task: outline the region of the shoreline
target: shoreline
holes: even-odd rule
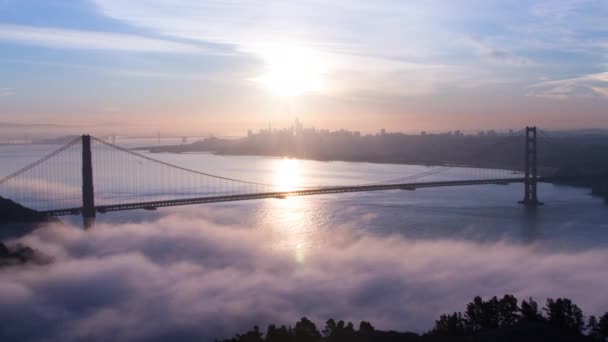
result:
[[[195,151],[191,150],[181,152],[177,152],[168,150],[153,150],[160,147],[160,148],[177,146],[181,145],[166,145],[168,146],[150,147],[148,146],[132,148],[131,150],[139,152],[143,151],[152,154],[159,154],[164,153],[180,155],[181,154],[207,154],[217,156],[240,157],[259,157],[277,159],[294,159],[310,161],[325,162],[365,163],[372,164],[399,165],[405,165],[431,167],[443,167],[466,168],[491,169],[511,171],[516,172],[521,172],[518,170],[507,167],[493,166],[475,165],[469,164],[427,163],[420,161],[379,161],[368,159],[348,159],[326,158],[328,159],[309,157],[303,157],[284,155],[235,153],[223,153],[214,151],[202,150]]]
[[[240,157],[256,157],[280,159],[286,158],[320,162],[333,162],[356,163],[399,165],[421,166],[430,168],[437,167],[470,168],[483,169],[489,169],[510,171],[514,173],[521,173],[521,171],[508,167],[468,164],[431,164],[418,161],[379,161],[367,159],[366,160],[356,159],[346,159],[299,157],[284,155],[274,155],[233,153],[219,153],[215,151],[205,150],[172,151],[170,150],[175,148],[179,149],[183,145],[166,145],[156,147],[144,146],[131,149],[138,152],[143,151],[153,154],[158,153],[181,154],[195,153],[206,154],[217,156]],[[593,183],[588,183],[561,181],[547,182],[557,186],[565,186],[589,189],[589,196],[603,198],[608,204],[608,191],[597,189],[605,189],[606,186]],[[193,145],[185,145],[191,147]]]

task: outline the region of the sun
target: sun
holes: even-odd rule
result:
[[[259,52],[266,64],[266,72],[252,80],[271,92],[281,96],[286,96],[291,97],[313,92],[322,92],[326,89],[323,78],[324,68],[324,64],[320,54],[308,49],[286,45],[266,45],[259,48]]]

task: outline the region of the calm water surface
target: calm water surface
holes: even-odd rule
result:
[[[599,248],[608,246],[608,205],[600,198],[591,197],[587,189],[542,184],[538,192],[545,205],[535,210],[529,210],[516,203],[524,195],[521,183],[505,186],[475,186],[427,189],[412,191],[389,191],[289,198],[284,200],[272,199],[186,207],[175,209],[160,209],[156,212],[140,211],[98,215],[98,222],[123,222],[152,220],[169,211],[194,211],[202,208],[239,208],[238,222],[275,232],[283,243],[290,246],[321,248],[328,235],[345,225],[355,225],[370,234],[399,234],[412,239],[435,239],[439,238],[469,240],[478,242],[503,240],[524,244],[535,243],[545,248],[555,250],[574,250]],[[432,169],[424,166],[340,162],[324,162],[265,157],[239,156],[219,156],[208,154],[162,154],[149,154],[153,158],[204,172],[259,182],[304,186],[370,183],[419,173]],[[0,146],[0,176],[4,176],[38,159],[58,147],[47,145]],[[431,176],[425,180],[479,178],[504,171],[470,169],[453,169],[448,172]],[[131,147],[153,142],[132,141],[122,146]],[[64,219],[80,223],[78,217]]]

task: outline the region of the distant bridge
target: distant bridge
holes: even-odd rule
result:
[[[152,210],[156,208],[197,204],[300,196],[393,190],[413,190],[427,188],[524,183],[524,196],[521,203],[530,206],[540,205],[537,195],[537,183],[555,181],[561,179],[553,176],[539,176],[537,165],[537,127],[527,127],[523,136],[525,140],[524,167],[522,172],[506,170],[485,170],[483,175],[464,179],[428,181],[422,182],[423,178],[443,173],[456,167],[441,166],[416,174],[374,183],[349,185],[299,186],[288,187],[281,185],[241,180],[202,172],[164,162],[117,146],[100,139],[86,135],[79,137],[47,156],[0,180],[0,195],[32,208],[47,216],[82,215],[87,227],[91,225],[97,213],[139,209]],[[480,169],[469,169],[479,174]],[[506,137],[511,140],[520,138]]]

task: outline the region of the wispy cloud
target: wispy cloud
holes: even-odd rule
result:
[[[496,48],[492,47],[480,38],[478,37],[471,36],[468,40],[476,49],[481,56],[493,62],[518,66],[529,66],[534,63],[529,59],[524,57],[518,56],[504,49]]]
[[[454,1],[426,0],[399,1],[383,0],[368,2],[341,0],[330,1],[232,0],[153,0],[149,1],[91,0],[84,14],[91,16],[74,21],[65,17],[66,30],[58,19],[56,28],[0,24],[0,44],[9,46],[7,58],[97,66],[108,69],[106,73],[134,80],[123,84],[125,91],[134,96],[143,96],[141,78],[150,78],[149,87],[154,88],[164,80],[169,80],[174,88],[166,87],[167,99],[190,96],[180,88],[179,82],[199,82],[203,93],[212,88],[219,94],[237,93],[240,98],[253,98],[267,104],[277,98],[259,90],[259,83],[247,81],[267,74],[273,63],[288,60],[300,74],[307,76],[309,58],[295,64],[288,54],[274,53],[282,50],[298,56],[300,51],[313,51],[325,67],[309,79],[325,86],[306,97],[307,104],[300,114],[318,118],[323,113],[343,113],[350,112],[382,122],[383,113],[416,114],[416,122],[441,115],[456,117],[464,113],[495,112],[497,116],[505,110],[505,94],[512,94],[520,99],[518,112],[527,112],[532,99],[523,95],[568,99],[604,97],[606,87],[577,80],[575,85],[541,89],[537,83],[542,75],[552,79],[570,77],[574,78],[603,70],[608,57],[608,42],[606,38],[608,7],[603,0],[531,0],[526,2],[465,0]],[[251,107],[227,102],[224,96],[182,101],[184,107],[182,115],[192,118],[194,112],[230,112],[236,117],[251,112]],[[140,54],[115,59],[107,54],[93,58],[88,54],[74,53],[64,60],[57,54],[40,54],[28,49],[9,49],[14,44],[24,44],[49,48],[149,52],[181,55],[155,56]],[[169,108],[173,103],[159,96],[133,104],[133,112],[147,112],[143,105],[155,101]],[[50,72],[67,76],[65,82],[77,92],[75,80],[81,73],[49,67]],[[601,111],[596,101],[587,101],[587,112]],[[58,114],[66,111],[57,104],[73,103],[65,97],[53,106]],[[95,18],[99,32],[87,31],[90,18]],[[365,101],[369,106],[350,107],[350,99]],[[99,77],[102,89],[110,89],[108,77]],[[15,8],[27,19],[29,6]],[[36,113],[31,104],[23,104],[23,112]],[[22,71],[27,71],[27,65],[16,65]],[[546,111],[560,111],[557,106]],[[235,58],[224,58],[224,52]],[[214,107],[213,111],[199,109]],[[39,82],[30,85],[35,89]],[[260,107],[259,112],[269,113]]]
[[[13,88],[1,87],[0,88],[0,97],[4,97],[11,96],[15,94],[15,90]]]
[[[237,1],[233,2],[209,1],[202,3],[198,1],[186,0],[175,6],[169,1],[161,0],[145,6],[113,0],[96,0],[97,5],[103,14],[126,23],[168,36],[191,40],[232,45],[237,50],[255,57],[268,66],[276,56],[273,52],[300,50],[311,51],[310,55],[318,56],[326,68],[325,74],[340,84],[330,88],[357,92],[361,88],[382,92],[386,89],[383,84],[369,83],[373,79],[386,80],[392,76],[401,85],[397,88],[405,89],[402,84],[412,79],[425,83],[423,94],[436,91],[437,87],[429,87],[429,79],[434,78],[433,85],[440,84],[439,80],[450,80],[451,72],[449,64],[431,60],[429,56],[437,53],[430,37],[445,39],[436,35],[427,10],[428,4],[400,5],[384,1],[365,5],[342,1],[305,3],[274,1]],[[358,24],[364,15],[367,22],[372,23],[367,30],[361,30]],[[408,79],[400,79],[394,75],[408,75]],[[350,75],[347,81],[336,76]],[[420,90],[409,87],[411,93]],[[403,27],[403,22],[408,22],[407,28]],[[440,77],[441,70],[448,71]]]
[[[558,80],[540,82],[527,87],[528,91],[526,95],[552,99],[564,100],[572,98],[585,98],[608,99],[608,72],[593,74],[580,77]]]
[[[128,69],[115,67],[111,66],[85,65],[70,63],[63,63],[21,59],[23,60],[2,60],[3,62],[15,64],[22,64],[44,66],[63,69],[73,69],[110,75],[118,77],[139,78],[166,79],[172,79],[188,81],[213,81],[218,82],[217,74],[213,72],[168,72],[157,71],[153,69],[145,69],[137,67]],[[223,73],[225,75],[230,73]]]
[[[472,88],[479,84],[491,85],[516,77],[521,84],[535,83],[534,76],[521,72],[515,75],[504,67],[526,67],[536,71],[558,63],[548,54],[539,54],[538,50],[553,51],[591,50],[575,40],[555,36],[555,22],[545,25],[538,17],[562,17],[583,11],[590,17],[598,16],[585,7],[589,1],[560,1],[552,11],[551,2],[537,0],[521,8],[515,16],[506,0],[486,4],[475,1],[464,1],[457,4],[432,1],[393,2],[381,1],[364,5],[343,1],[329,3],[314,1],[308,3],[267,1],[202,2],[185,0],[175,7],[167,0],[159,0],[144,6],[117,0],[95,0],[101,13],[129,24],[168,36],[233,45],[238,50],[253,55],[266,62],[264,43],[273,42],[279,44],[306,46],[321,53],[330,66],[328,74],[340,85],[336,87],[350,92],[383,93],[388,96],[396,89],[404,89],[404,95],[425,96],[447,88]],[[487,19],[500,23],[495,30],[484,30],[485,21],[478,20],[472,13],[483,13]],[[584,21],[575,25],[561,24],[571,32],[585,31]],[[462,78],[462,74],[482,76],[493,75],[487,80]],[[469,59],[471,45],[480,60]],[[362,30],[360,24],[363,17],[367,27]],[[468,51],[463,51],[463,36]],[[523,33],[517,30],[531,30],[535,32]]]
[[[584,5],[589,4],[595,2],[595,0],[545,0],[535,4],[532,8],[532,12],[533,14],[541,17],[554,19],[561,20],[574,15],[578,13]]]
[[[57,28],[0,24],[0,41],[6,41],[18,44],[32,45],[53,48],[99,50],[110,50],[144,52],[171,53],[202,54],[225,54],[220,51],[196,45],[151,38],[129,34],[76,30]]]

